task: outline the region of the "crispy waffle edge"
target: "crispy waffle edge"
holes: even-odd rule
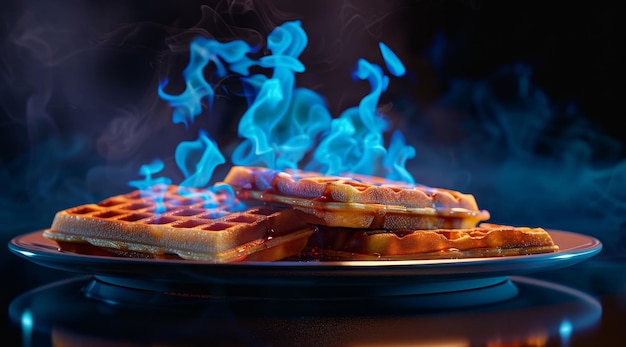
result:
[[[389,260],[410,259],[423,259],[484,257],[545,253],[558,251],[559,247],[554,242],[548,232],[542,228],[517,227],[487,223],[483,223],[476,227],[463,229],[412,230],[404,231],[370,230],[342,230],[346,233],[337,238],[336,230],[320,228],[322,237],[326,241],[321,241],[319,247],[324,255],[344,259],[385,259]]]

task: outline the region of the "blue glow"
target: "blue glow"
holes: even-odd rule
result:
[[[573,327],[570,321],[566,319],[564,319],[561,323],[559,327],[559,332],[561,339],[562,344],[564,345],[568,345],[573,331]]]
[[[37,256],[37,254],[29,251],[25,251],[23,250],[19,252],[26,257],[30,258],[33,257]]]
[[[34,320],[32,314],[30,310],[27,309],[22,312],[21,318],[21,324],[22,332],[23,346],[31,346],[31,339],[34,326]]]
[[[28,310],[26,310],[22,313],[21,322],[23,329],[32,330],[34,320],[33,322],[33,320],[32,313]]]

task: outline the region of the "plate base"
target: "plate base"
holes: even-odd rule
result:
[[[496,303],[514,298],[520,291],[508,277],[499,277],[415,284],[396,289],[393,293],[376,291],[371,288],[339,287],[332,286],[323,288],[317,287],[309,289],[298,287],[247,286],[243,287],[224,285],[184,286],[172,287],[171,284],[155,290],[154,284],[111,277],[96,276],[83,290],[84,295],[89,298],[117,305],[129,306],[150,304],[167,307],[193,306],[213,303],[217,301],[232,300],[262,302],[268,303],[280,301],[288,301],[296,305],[300,304],[307,305],[312,303],[336,305],[340,303],[353,305],[361,300],[366,307],[373,297],[398,298],[404,307],[408,304],[417,309],[461,308]]]

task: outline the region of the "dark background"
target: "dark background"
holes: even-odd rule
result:
[[[309,45],[301,57],[308,70],[298,78],[298,85],[315,90],[326,97],[332,116],[356,104],[367,92],[367,86],[353,82],[349,74],[360,56],[381,64],[376,45],[381,40],[393,48],[408,68],[408,76],[393,79],[380,104],[394,125],[403,130],[408,142],[416,147],[416,157],[406,163],[419,183],[461,190],[475,195],[481,208],[489,210],[495,223],[543,226],[591,234],[604,241],[606,256],[620,253],[626,246],[622,239],[626,218],[626,174],[622,101],[625,94],[625,30],[617,2],[447,1],[286,1],[237,2],[227,1],[58,1],[3,1],[0,7],[0,189],[1,240],[6,244],[15,235],[48,227],[56,210],[94,201],[128,190],[127,181],[137,178],[138,166],[158,156],[171,164],[175,144],[197,134],[171,122],[171,110],[156,94],[158,82],[168,76],[174,89],[187,59],[187,43],[198,34],[225,40],[240,38],[259,44],[271,29],[287,20],[300,19],[309,36]],[[21,292],[69,275],[39,268],[4,250],[0,257],[5,284],[2,297],[5,306]],[[195,127],[207,129],[226,153],[236,141],[236,124],[246,104],[236,95],[221,91],[213,114],[200,117]]]

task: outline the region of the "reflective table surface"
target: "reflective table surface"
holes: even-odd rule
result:
[[[106,297],[117,297],[118,301],[96,298],[85,299],[84,293],[102,284],[90,277],[77,277],[47,285],[24,294],[11,303],[9,311],[11,319],[20,326],[24,345],[76,346],[80,345],[131,346],[159,345],[166,346],[205,344],[225,346],[335,346],[355,345],[454,346],[540,346],[552,344],[565,344],[587,338],[597,330],[604,311],[599,300],[578,290],[544,281],[525,277],[512,277],[510,282],[520,290],[516,297],[497,304],[471,306],[453,309],[422,308],[409,297],[331,301],[234,299],[200,300],[193,305],[151,304],[145,293],[107,293]],[[109,288],[99,288],[101,292],[117,290]]]

